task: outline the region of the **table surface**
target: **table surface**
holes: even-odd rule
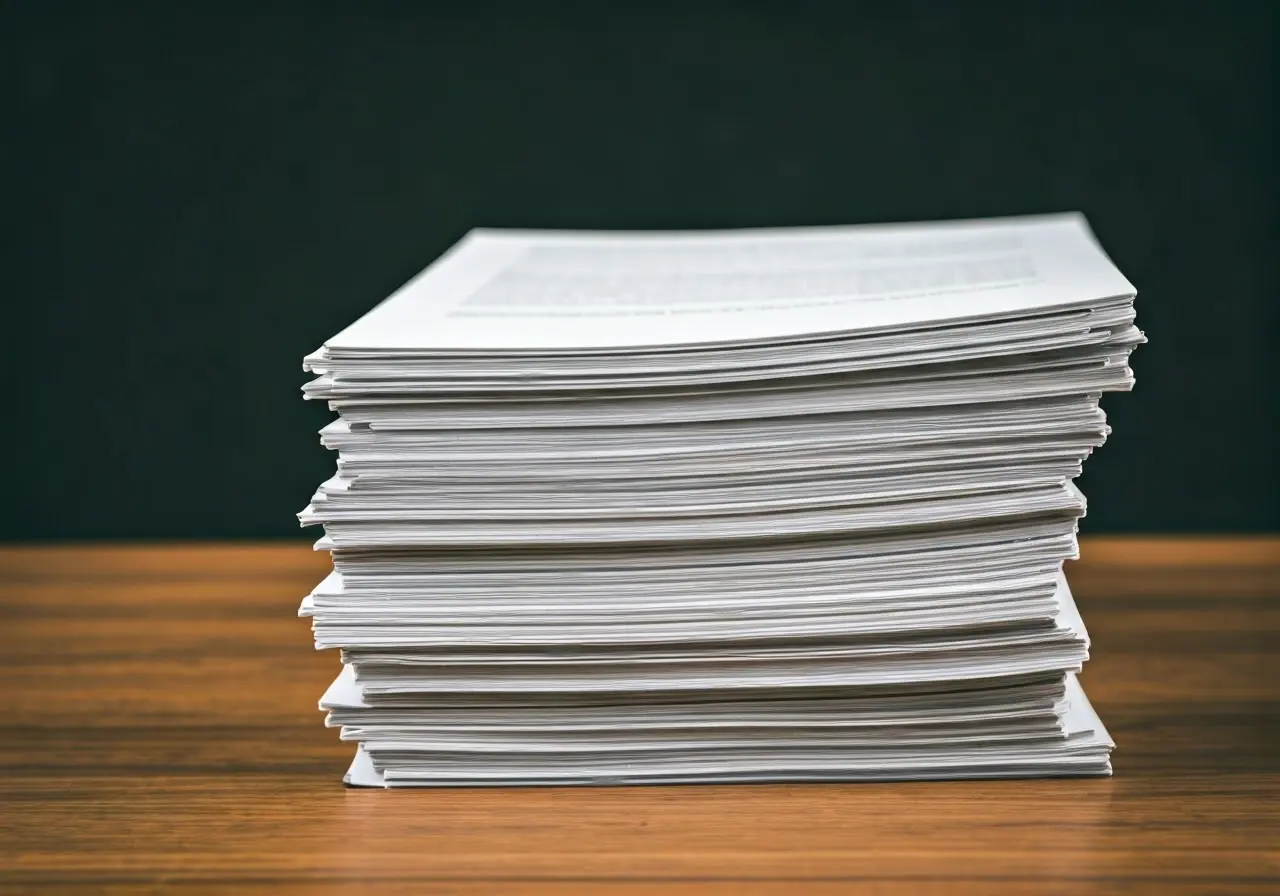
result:
[[[1069,573],[1094,644],[1083,682],[1118,744],[1111,779],[984,782],[375,791],[346,789],[339,782],[352,750],[324,727],[315,702],[338,668],[337,654],[312,650],[307,623],[293,616],[299,599],[324,572],[328,558],[296,544],[0,547],[4,726],[0,730],[0,890],[181,884],[193,890],[256,886],[300,891],[394,889],[417,893],[826,893],[863,883],[877,892],[1280,892],[1280,539],[1089,539]]]

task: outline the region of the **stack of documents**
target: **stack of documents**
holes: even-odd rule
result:
[[[1075,679],[1090,646],[1061,567],[1075,552],[1086,499],[1071,482],[1108,433],[1100,393],[1133,387],[1128,355],[1145,338],[1134,324],[1134,289],[1105,256],[1078,214],[915,225],[684,233],[474,231],[408,284],[306,359],[308,397],[327,401],[341,417],[322,430],[322,443],[338,451],[337,469],[299,516],[304,525],[322,524],[335,569],[302,603],[319,648],[340,648],[344,669],[320,701],[329,723],[359,747],[346,781],[371,786],[909,779],[1109,774],[1112,742]]]

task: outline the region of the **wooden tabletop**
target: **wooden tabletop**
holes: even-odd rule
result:
[[[0,890],[181,884],[188,890],[260,887],[300,892],[396,890],[417,893],[836,893],[860,884],[880,893],[1058,892],[1280,893],[1280,539],[1200,540],[1094,539],[1068,571],[1094,642],[1083,682],[1118,744],[1114,779],[991,782],[367,791],[339,784],[352,750],[324,727],[315,700],[339,668],[336,654],[314,652],[307,623],[294,617],[298,600],[324,572],[328,558],[297,545],[0,547],[0,694]]]

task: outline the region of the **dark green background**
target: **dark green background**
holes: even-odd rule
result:
[[[1275,5],[1170,7],[919,4],[871,10],[842,5],[701,4],[465,7],[269,4],[256,10],[110,6],[107,13],[31,4],[5,7],[4,42],[10,69],[5,169],[10,174],[5,341],[17,397],[4,429],[16,499],[3,515],[3,539],[274,536],[298,533],[293,516],[332,465],[313,435],[328,413],[300,399],[300,358],[404,281],[472,226],[640,228],[851,223],[1081,209],[1139,292],[1140,321],[1153,341],[1137,353],[1138,391],[1106,398],[1116,434],[1087,466],[1088,531],[1266,530],[1280,527],[1276,466],[1277,374],[1276,33]]]

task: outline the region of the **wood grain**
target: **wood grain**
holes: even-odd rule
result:
[[[514,893],[838,893],[854,885],[887,893],[1093,892],[1276,893],[1280,879],[1280,539],[1143,539],[1090,540],[1069,572],[1095,645],[1084,683],[1119,744],[1113,780],[857,785],[358,791],[338,784],[351,752],[323,727],[314,701],[338,667],[335,655],[312,651],[307,625],[293,616],[298,599],[326,569],[326,558],[295,544],[0,547],[0,711],[0,887],[5,891],[87,889],[221,891],[252,886],[296,892]]]

